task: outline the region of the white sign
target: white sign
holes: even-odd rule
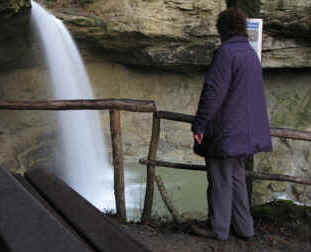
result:
[[[247,19],[247,30],[249,38],[249,41],[251,45],[257,53],[260,61],[261,61],[262,42],[263,21],[262,19],[261,19]]]

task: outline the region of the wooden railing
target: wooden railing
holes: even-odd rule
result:
[[[201,165],[187,164],[168,162],[157,160],[157,153],[160,136],[161,124],[161,119],[176,121],[186,123],[192,123],[195,116],[165,111],[157,111],[154,101],[149,101],[125,99],[101,99],[99,100],[61,100],[39,101],[0,101],[0,110],[110,110],[110,125],[112,144],[112,149],[114,172],[114,190],[117,214],[125,221],[126,215],[124,185],[124,178],[123,155],[122,142],[121,119],[120,111],[141,112],[153,113],[152,132],[147,159],[141,159],[139,163],[147,165],[146,191],[142,219],[143,223],[147,221],[151,218],[151,212],[153,203],[154,187],[155,178],[158,185],[161,186],[162,181],[155,177],[155,168],[158,166],[170,168],[205,171],[205,166]],[[311,179],[304,179],[287,175],[262,173],[254,171],[254,162],[251,157],[247,163],[247,179],[249,194],[251,197],[253,179],[265,180],[284,181],[307,185],[311,185]],[[298,140],[311,141],[311,132],[289,129],[271,128],[271,136]]]
[[[85,100],[79,99],[81,100],[51,100],[39,101],[41,100],[33,101],[0,101],[0,110],[121,110],[133,112],[156,112],[156,106],[154,101],[139,100],[129,99],[99,99]]]
[[[122,143],[121,120],[120,111],[141,112],[149,112],[153,113],[156,112],[156,106],[154,101],[133,100],[127,99],[103,99],[99,100],[61,100],[39,101],[0,101],[0,110],[110,110],[110,125],[112,144],[112,149],[114,173],[114,190],[116,205],[117,215],[119,215],[122,220],[126,221],[126,213],[124,187],[124,178],[123,155]]]
[[[206,171],[206,167],[203,165],[188,164],[168,162],[159,160],[156,159],[159,140],[161,119],[162,119],[192,124],[195,116],[165,111],[158,111],[153,114],[153,121],[152,134],[149,149],[149,153],[147,159],[140,159],[139,163],[147,165],[146,192],[142,217],[142,221],[145,222],[149,221],[151,217],[151,213],[153,201],[155,174],[155,169],[157,166],[161,167],[182,169],[202,171]],[[251,156],[246,163],[247,184],[249,196],[251,199],[252,191],[252,185],[254,180],[268,180],[290,182],[307,185],[311,185],[311,179],[299,178],[297,177],[279,174],[273,174],[257,172],[254,171],[254,161]],[[311,141],[311,132],[291,129],[275,128],[271,128],[271,136],[298,140]]]

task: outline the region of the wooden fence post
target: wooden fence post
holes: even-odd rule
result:
[[[182,222],[182,220],[177,209],[174,206],[171,200],[168,195],[167,191],[163,182],[160,176],[155,176],[155,180],[158,186],[159,191],[161,195],[163,201],[167,208],[171,214],[173,218],[174,222],[178,224]]]
[[[249,176],[249,177],[246,178],[247,189],[248,193],[249,202],[250,208],[252,205],[252,200],[253,184],[253,178]],[[254,172],[254,157],[252,156],[250,156],[246,159],[245,163],[245,167],[246,171]]]
[[[121,129],[120,110],[110,110],[110,125],[112,144],[113,165],[114,167],[114,190],[116,205],[117,215],[120,216],[123,221],[126,221],[125,192],[124,194],[124,178],[123,155],[122,142],[121,133]]]
[[[147,164],[147,170],[146,189],[144,207],[142,217],[142,222],[145,223],[151,218],[152,207],[153,203],[154,185],[155,169],[155,165],[153,165]],[[149,147],[148,160],[155,160],[156,158],[157,151],[160,135],[160,120],[157,116],[156,112],[154,113],[153,114],[153,118],[152,133],[150,145]]]

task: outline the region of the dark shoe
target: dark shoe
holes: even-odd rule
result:
[[[198,225],[192,224],[191,223],[190,228],[192,233],[196,235],[212,239],[219,240],[223,241],[227,239],[223,239],[219,237],[218,236],[216,233],[211,230],[199,227]]]
[[[237,232],[233,231],[232,234],[239,239],[246,241],[250,241],[254,239],[255,237],[255,235],[251,236],[247,236],[239,235]]]
[[[254,239],[256,237],[254,236],[244,236],[236,235],[236,237],[242,240],[246,241],[250,241]]]

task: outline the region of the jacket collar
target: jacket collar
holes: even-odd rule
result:
[[[243,36],[233,36],[233,37],[227,40],[222,43],[223,45],[228,44],[235,43],[239,43],[248,42],[249,41],[247,37]]]

